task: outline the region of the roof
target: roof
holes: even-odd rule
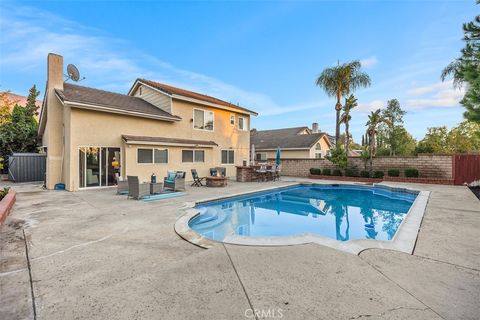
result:
[[[162,137],[141,136],[129,135],[122,135],[122,139],[128,143],[143,144],[156,144],[190,146],[217,146],[216,142],[203,140],[186,139],[182,139]]]
[[[64,90],[55,89],[56,93],[62,101],[67,102],[89,104],[104,107],[104,111],[123,111],[130,114],[141,114],[168,119],[176,121],[182,119],[179,117],[171,114],[159,108],[140,98],[122,94],[102,90],[76,85],[69,83],[64,83]]]
[[[278,147],[285,149],[309,149],[320,140],[323,136],[327,136],[324,132],[308,134],[297,134],[307,127],[297,127],[295,128],[291,128],[257,131],[251,131],[251,142],[255,147],[256,150],[269,149],[274,149]]]
[[[138,82],[143,83],[163,92],[171,96],[176,95],[183,97],[190,98],[214,104],[220,106],[237,109],[252,114],[257,115],[257,113],[253,111],[225,101],[214,97],[199,93],[183,89],[169,85],[160,83],[155,81],[144,79],[137,79],[135,83],[130,91],[130,93],[135,86]]]

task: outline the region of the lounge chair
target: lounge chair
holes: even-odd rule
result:
[[[121,180],[120,176],[117,180],[117,194],[121,194],[128,193],[128,191],[129,189],[127,180]]]
[[[140,183],[138,177],[139,176],[129,176],[127,177],[128,189],[128,197],[131,197],[138,200],[144,197],[145,196],[150,194],[150,184],[148,183]]]
[[[170,171],[167,173],[167,177],[164,178],[164,189],[169,188],[174,190],[172,191],[176,191],[180,189],[185,190],[185,172],[183,171]]]
[[[206,179],[206,177],[199,177],[197,172],[196,169],[191,169],[192,176],[194,180],[194,181],[191,186],[203,186],[202,181]]]

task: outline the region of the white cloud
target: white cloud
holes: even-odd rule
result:
[[[32,74],[42,74],[46,67],[46,58],[48,53],[53,52],[63,55],[66,63],[74,63],[86,79],[80,84],[120,92],[126,92],[136,78],[146,78],[162,82],[214,96],[256,110],[262,115],[276,115],[301,110],[306,110],[320,107],[322,102],[307,102],[289,106],[282,106],[277,103],[269,96],[259,92],[249,91],[206,75],[183,69],[175,66],[152,55],[136,50],[134,45],[121,39],[114,38],[107,36],[100,30],[89,28],[37,8],[22,6],[9,6],[5,4],[0,4],[2,12],[9,12],[8,16],[4,15],[0,16],[0,28],[2,32],[0,39],[1,54],[0,67],[3,71],[12,72],[19,71]]]
[[[370,56],[372,57],[365,58],[360,60],[362,67],[368,68],[373,66],[377,64],[378,62],[378,58],[377,60],[376,56]]]
[[[459,106],[459,102],[463,97],[465,93],[465,89],[456,89],[453,85],[453,81],[448,81],[446,82],[440,82],[424,86],[412,88],[407,91],[407,95],[414,97],[406,100],[406,105],[407,109],[415,109],[436,108],[440,107],[444,108],[457,107]]]
[[[362,113],[369,113],[372,111],[374,111],[380,108],[383,108],[386,104],[386,102],[382,100],[373,100],[373,101],[366,103],[359,103],[358,107],[353,110],[358,111]]]

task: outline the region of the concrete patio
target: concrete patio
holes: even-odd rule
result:
[[[202,249],[182,240],[174,231],[173,226],[184,203],[214,196],[243,192],[274,185],[270,183],[230,183],[227,188],[189,188],[186,196],[153,202],[134,201],[115,195],[113,189],[83,191],[74,193],[42,190],[38,184],[15,185],[18,195],[12,214],[0,230],[0,319],[86,319],[361,319],[478,319],[480,311],[480,202],[466,187],[408,184],[409,188],[432,191],[423,220],[413,255],[387,250],[369,249],[355,255],[314,244],[277,247],[252,247],[217,244],[212,249]],[[290,183],[286,178],[274,184],[280,186]]]

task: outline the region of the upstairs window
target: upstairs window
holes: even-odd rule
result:
[[[235,124],[235,115],[231,115],[230,118],[230,123],[233,127]]]
[[[239,130],[247,131],[248,129],[248,122],[247,118],[239,117],[238,120],[238,124]]]
[[[214,114],[212,111],[208,111],[199,109],[194,109],[194,114],[193,119],[194,125],[194,129],[212,131],[214,130]]]

